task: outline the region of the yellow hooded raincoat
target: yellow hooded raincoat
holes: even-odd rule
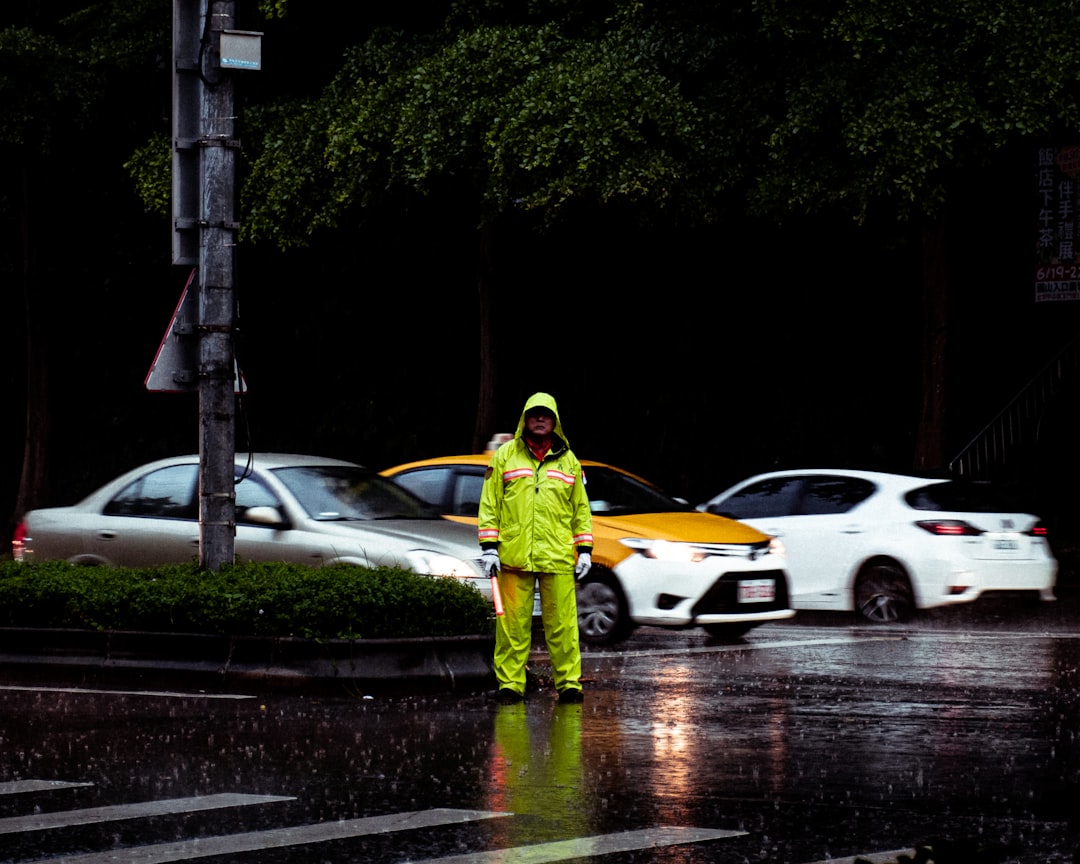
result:
[[[577,549],[591,550],[593,544],[591,515],[581,465],[569,447],[553,396],[537,392],[526,402],[514,438],[501,446],[492,457],[485,478],[479,507],[478,538],[481,546],[489,548],[496,543],[504,573],[500,581],[505,613],[499,620],[496,637],[495,668],[500,687],[524,693],[526,664],[530,650],[534,585],[539,582],[545,637],[553,666],[556,689],[580,688],[580,664],[574,571]],[[523,439],[526,412],[537,407],[547,407],[555,417],[551,450],[538,461]]]

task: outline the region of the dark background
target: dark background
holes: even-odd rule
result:
[[[497,240],[498,431],[513,431],[524,398],[541,388],[557,397],[567,433],[580,456],[623,464],[696,501],[755,471],[813,463],[910,470],[920,393],[922,327],[918,238],[826,217],[783,226],[750,222],[686,231],[637,228],[600,214],[542,233],[527,225],[507,225]],[[433,206],[368,225],[346,241],[283,254],[271,249],[243,248],[238,256],[239,354],[249,388],[241,413],[256,449],[327,453],[382,467],[409,459],[469,450],[473,431],[478,369],[477,255],[475,226]],[[143,253],[159,245],[162,261],[134,262],[101,278],[78,267],[50,312],[53,491],[56,502],[76,499],[126,466],[197,447],[197,401],[194,395],[147,393],[142,385],[188,273],[168,264],[168,228],[148,218],[139,237]],[[1034,233],[1028,167],[1017,160],[1010,173],[987,174],[949,224],[952,300],[947,368],[948,450],[953,454],[1077,333],[1076,303],[1035,303],[1030,252]],[[19,319],[11,315],[6,324],[11,423],[5,425],[5,501],[18,474],[22,416]],[[1064,409],[1054,423],[1073,419]]]
[[[858,225],[840,214],[772,221],[737,218],[698,228],[643,227],[619,211],[583,210],[548,232],[521,218],[505,220],[496,231],[496,300],[499,432],[514,430],[524,398],[541,388],[556,395],[569,439],[579,455],[631,468],[695,503],[762,469],[811,465],[911,470],[920,402],[923,338],[920,225],[891,222]],[[238,447],[339,456],[380,468],[408,460],[469,450],[473,434],[479,371],[476,220],[469,207],[452,200],[419,199],[374,213],[354,231],[318,237],[306,251],[241,246],[236,261],[241,330],[237,349],[249,389],[239,413]],[[40,260],[48,276],[38,297],[50,346],[50,504],[72,503],[121,471],[157,457],[197,450],[197,397],[147,392],[142,385],[188,274],[171,265],[168,221],[143,213],[122,163],[145,136],[145,123],[38,176]],[[1035,146],[1033,142],[999,153],[994,163],[958,171],[950,184],[946,234],[951,301],[945,369],[947,453],[955,454],[1080,333],[1080,302],[1034,303]],[[12,518],[22,461],[26,366],[14,209],[4,204],[4,279],[7,308],[0,320],[0,360],[6,396],[0,445],[0,512]],[[1066,530],[1075,522],[1072,490],[1078,474],[1076,380],[1070,379],[1039,420],[1039,452],[1019,473],[1039,489],[1047,511]],[[131,99],[167,119],[168,77],[132,84]],[[270,90],[290,78],[268,34],[264,73],[242,88]]]

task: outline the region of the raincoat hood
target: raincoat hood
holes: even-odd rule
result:
[[[539,391],[528,398],[522,411],[514,438],[523,439],[525,427],[525,416],[532,408],[543,407],[551,411],[555,418],[553,439],[559,439],[553,442],[553,450],[560,450],[569,447],[569,443],[563,431],[555,399],[549,394]]]

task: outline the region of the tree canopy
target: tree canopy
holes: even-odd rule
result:
[[[245,190],[250,238],[269,238],[284,246],[305,242],[315,229],[337,226],[355,205],[369,205],[391,191],[425,195],[447,190],[472,199],[478,223],[513,208],[533,212],[550,222],[575,202],[622,203],[653,209],[705,208],[709,152],[698,110],[666,72],[662,42],[648,32],[624,26],[618,19],[580,35],[555,22],[480,25],[475,28],[420,34],[381,30],[348,52],[338,75],[316,99],[260,111],[255,122],[263,137]]]
[[[482,200],[485,214],[513,209],[533,210],[549,221],[577,201],[621,202],[709,218],[737,192],[744,209],[774,216],[840,207],[861,220],[876,205],[902,217],[935,212],[946,198],[951,170],[979,163],[995,151],[1026,136],[1076,130],[1079,124],[1080,25],[1068,0],[1021,4],[998,0],[933,5],[922,0],[726,3],[692,0],[661,4],[631,2],[510,4],[494,2],[450,4],[444,24],[423,31],[378,31],[347,52],[336,77],[315,97],[260,112],[261,137],[247,190],[251,237],[269,237],[284,245],[305,241],[315,229],[337,225],[351,206],[369,204],[394,188],[422,193],[468,188]]]
[[[756,170],[751,202],[761,212],[789,209],[817,210],[839,204],[862,218],[874,204],[886,203],[902,216],[935,212],[947,198],[950,177],[955,168],[980,165],[995,151],[1031,135],[1075,134],[1080,127],[1080,27],[1072,3],[1054,0],[1023,4],[1002,0],[933,4],[919,0],[846,0],[824,4],[795,4],[765,0],[759,4],[759,37],[772,62],[766,76],[775,83],[775,98],[761,105],[759,135],[766,155]]]

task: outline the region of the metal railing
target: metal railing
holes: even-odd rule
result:
[[[1033,456],[1039,439],[1041,422],[1047,405],[1059,391],[1063,381],[1080,370],[1080,334],[1069,343],[1026,384],[1017,394],[949,463],[949,472],[972,479],[993,479],[1017,474]]]

